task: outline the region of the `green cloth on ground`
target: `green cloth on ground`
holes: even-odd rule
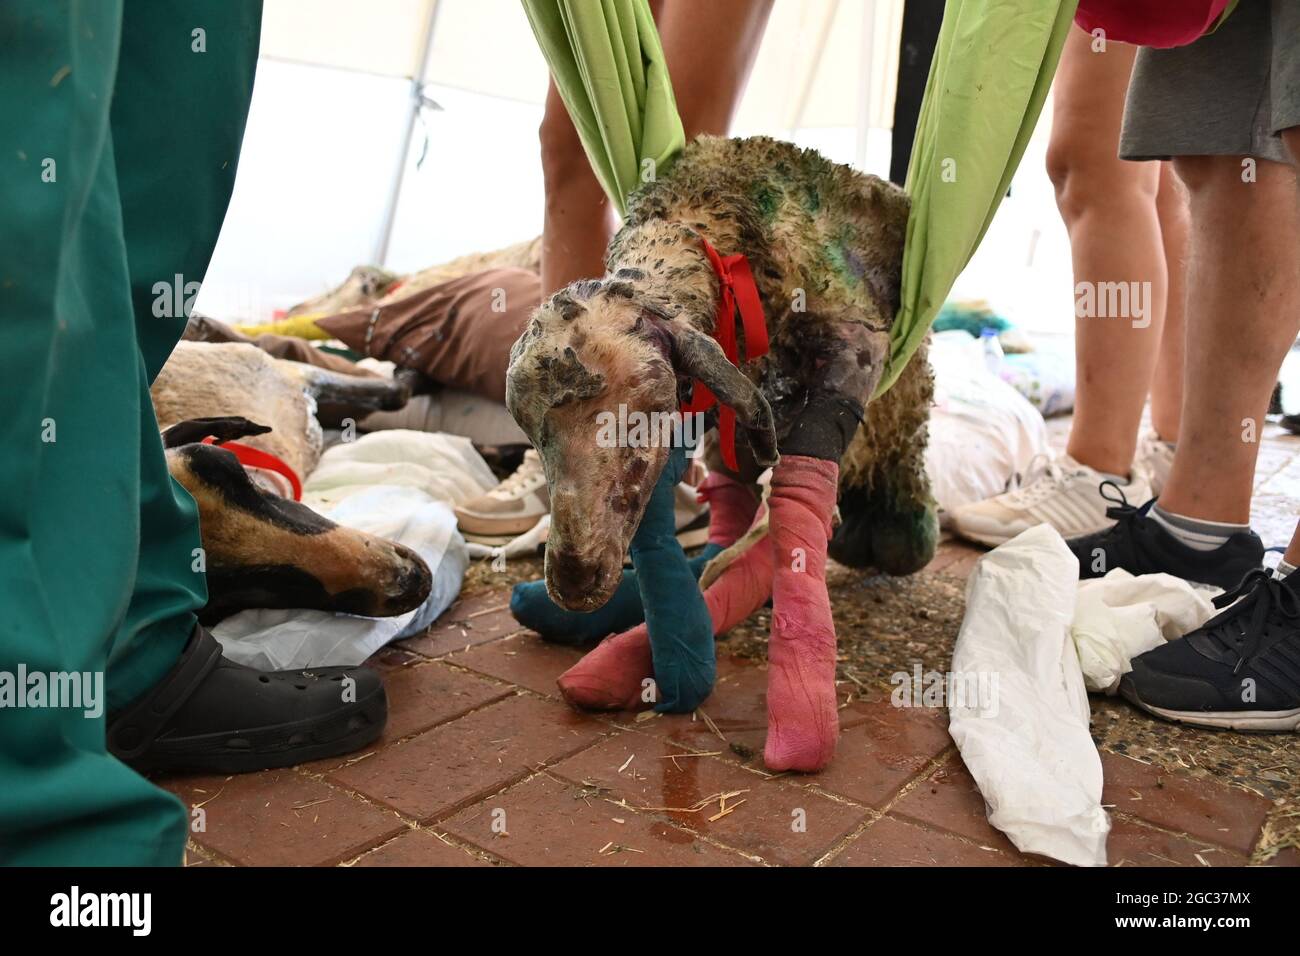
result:
[[[260,0],[94,0],[6,0],[0,37],[0,339],[0,488],[0,673],[87,674],[107,691],[94,708],[46,706],[0,711],[0,864],[178,865],[189,829],[183,805],[105,752],[107,711],[136,698],[172,668],[207,597],[204,576],[194,567],[199,538],[195,502],[168,474],[148,388],[185,327],[186,284],[203,279],[229,201],[251,92],[260,32]]]

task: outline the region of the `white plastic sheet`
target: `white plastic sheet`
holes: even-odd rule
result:
[[[470,557],[451,507],[496,485],[496,478],[468,439],[447,435],[394,430],[376,433],[329,448],[305,484],[303,502],[337,523],[394,540],[415,550],[427,563],[434,577],[430,596],[419,609],[393,618],[372,618],[302,609],[243,611],[222,621],[212,630],[228,657],[246,665],[273,670],[359,664],[385,644],[425,629],[457,598]]]
[[[1077,560],[1056,531],[1044,524],[1028,530],[980,559],[968,581],[966,613],[954,652],[952,668],[956,680],[988,687],[995,679],[998,692],[996,705],[950,707],[950,731],[986,802],[989,822],[1005,833],[1022,852],[1039,854],[1077,865],[1104,865],[1109,819],[1101,805],[1102,769],[1089,729],[1089,708],[1082,673],[1071,635],[1078,580]]]
[[[1217,612],[1209,598],[1218,590],[1197,588],[1183,580],[1167,574],[1133,575],[1119,568],[1111,570],[1105,577],[1078,583],[1077,605],[1071,629],[1087,690],[1115,695],[1122,675],[1131,670],[1131,659],[1169,640],[1175,639],[1199,627]]]

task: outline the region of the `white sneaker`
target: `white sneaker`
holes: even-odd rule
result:
[[[462,534],[478,537],[513,537],[527,532],[545,515],[549,513],[549,498],[545,475],[538,453],[533,449],[528,449],[519,468],[496,487],[482,495],[461,504],[454,509]]]
[[[1133,470],[1142,470],[1149,483],[1152,496],[1159,496],[1168,479],[1174,457],[1174,447],[1162,440],[1155,431],[1150,430],[1140,438]]]
[[[1036,456],[1024,480],[1015,488],[989,499],[958,508],[951,517],[954,530],[961,536],[985,545],[996,546],[1041,523],[1050,524],[1066,539],[1103,530],[1115,523],[1105,512],[1115,503],[1104,498],[1099,489],[1105,478],[1102,474],[1077,462],[1066,454],[1053,461],[1044,456]],[[1129,502],[1144,502],[1152,497],[1145,473],[1134,469],[1130,482],[1118,486]]]

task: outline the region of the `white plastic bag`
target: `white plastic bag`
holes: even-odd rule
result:
[[[996,706],[950,706],[950,731],[986,802],[989,822],[1005,833],[1022,852],[1045,855],[1075,865],[1106,865],[1105,843],[1111,822],[1101,804],[1102,766],[1089,731],[1089,704],[1071,634],[1076,598],[1079,564],[1058,533],[1044,524],[1028,530],[981,558],[968,580],[966,613],[953,655],[954,679],[967,685],[997,686]]]
[[[1215,592],[1196,588],[1183,580],[1167,574],[1134,575],[1116,567],[1103,578],[1079,582],[1077,605],[1071,629],[1087,690],[1115,694],[1122,676],[1131,670],[1131,659],[1169,640],[1175,639],[1199,627],[1217,612],[1209,597]]]

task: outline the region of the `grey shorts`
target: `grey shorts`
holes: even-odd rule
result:
[[[1166,50],[1143,48],[1138,53],[1129,86],[1120,141],[1119,157],[1128,160],[1147,160],[1196,155],[1246,156],[1294,164],[1294,159],[1278,134],[1281,130],[1300,125],[1300,0],[1243,0],[1218,30],[1184,47]]]

